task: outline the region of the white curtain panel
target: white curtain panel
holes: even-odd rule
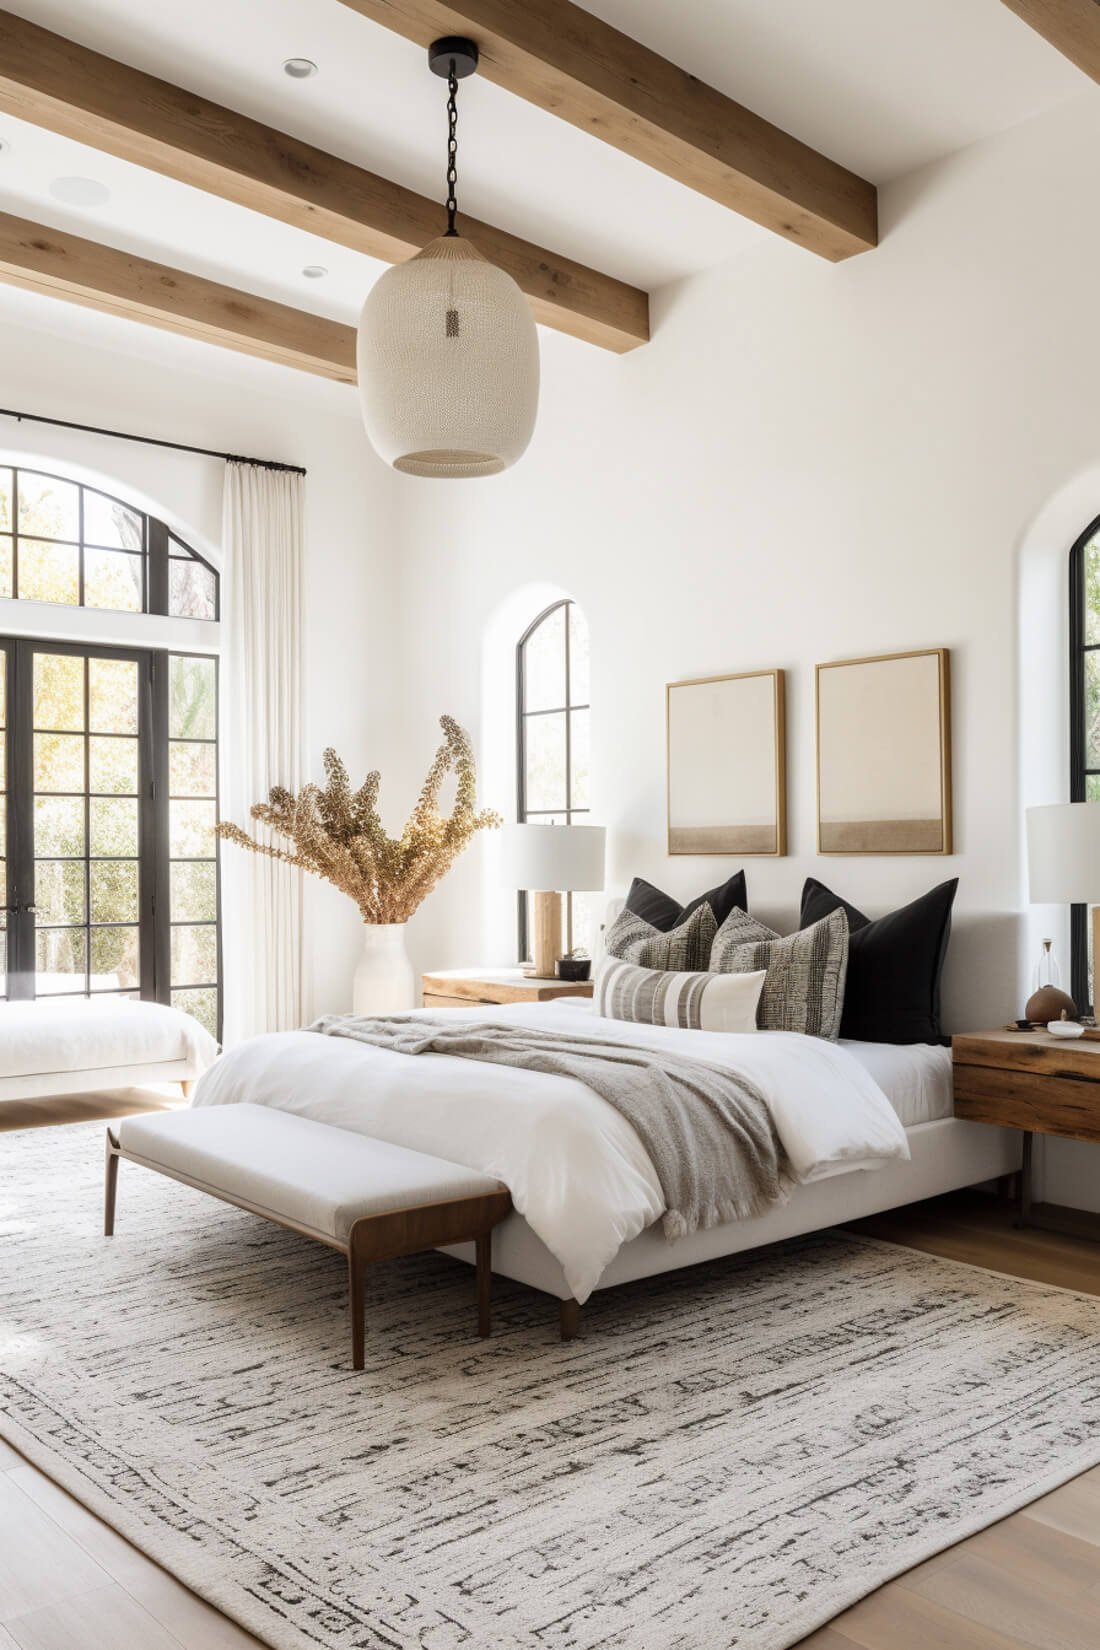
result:
[[[249,819],[250,805],[266,799],[273,784],[296,790],[303,780],[302,649],[301,609],[304,526],[304,476],[233,461],[226,466],[223,521],[224,577],[222,734],[224,815],[267,841],[288,845]],[[225,1040],[228,1044],[256,1034],[296,1028],[303,1023],[302,872],[230,844],[221,845],[225,968]]]

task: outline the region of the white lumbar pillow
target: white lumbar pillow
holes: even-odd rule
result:
[[[601,966],[594,990],[595,1010],[600,1016],[637,1023],[721,1032],[744,1033],[756,1031],[757,1008],[766,975],[766,969],[739,974],[653,970],[610,957]]]

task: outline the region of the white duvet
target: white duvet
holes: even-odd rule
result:
[[[619,1249],[658,1219],[665,1210],[656,1173],[634,1130],[612,1106],[577,1080],[442,1055],[406,1056],[346,1039],[302,1031],[256,1037],[226,1053],[200,1081],[193,1104],[266,1104],[492,1173],[508,1185],[515,1207],[556,1257],[577,1300],[584,1302]],[[804,1182],[909,1157],[906,1133],[880,1087],[852,1054],[835,1044],[793,1033],[730,1034],[628,1024],[599,1017],[587,1005],[565,1002],[430,1011],[458,1021],[502,1020],[678,1051],[738,1072],[755,1084],[767,1102],[797,1181]]]

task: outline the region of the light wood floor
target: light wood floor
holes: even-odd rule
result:
[[[891,1582],[805,1640],[798,1650],[1097,1650],[1100,1645],[1100,1473],[1100,1467]],[[264,1650],[258,1641],[202,1602],[0,1441],[0,1650]],[[1100,1249],[1085,1240],[1012,1228],[1010,1211],[987,1198],[962,1194],[860,1222],[857,1229],[933,1253],[1100,1295]],[[115,1097],[89,1096],[19,1107],[9,1102],[0,1107],[0,1130],[106,1117],[163,1106],[166,1099],[131,1091]]]

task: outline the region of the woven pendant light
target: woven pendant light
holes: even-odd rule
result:
[[[449,82],[448,230],[411,259],[384,272],[368,296],[360,318],[357,354],[361,401],[368,438],[381,457],[399,471],[418,476],[456,478],[494,475],[519,460],[531,439],[537,410],[539,367],[537,332],[526,297],[512,278],[491,263],[456,230],[457,80],[477,67],[477,49],[472,42],[451,38],[438,41],[429,49],[429,64]]]

